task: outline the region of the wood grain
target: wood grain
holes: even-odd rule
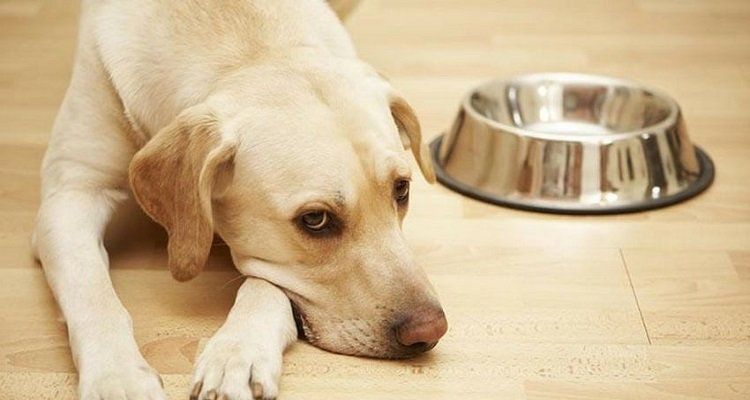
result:
[[[440,295],[451,326],[440,346],[421,358],[401,362],[337,356],[298,342],[287,353],[281,387],[281,399],[750,399],[750,135],[750,2],[739,0],[638,0],[598,1],[516,0],[367,0],[351,13],[346,24],[363,58],[373,64],[403,92],[420,115],[427,139],[433,138],[449,127],[463,93],[486,78],[527,71],[576,71],[608,74],[642,81],[671,93],[683,107],[692,138],[712,155],[719,171],[713,188],[696,199],[658,211],[607,217],[551,216],[504,209],[463,198],[441,187],[415,181],[412,209],[405,225],[406,235]],[[75,40],[78,3],[66,0],[1,0],[0,9],[0,303],[0,399],[74,399],[77,379],[67,345],[66,330],[39,266],[30,256],[29,237],[38,203],[39,165],[53,120],[69,78]],[[217,243],[206,272],[190,283],[176,283],[166,270],[165,235],[132,204],[122,210],[107,235],[116,289],[133,317],[137,339],[147,360],[162,373],[170,399],[185,399],[195,356],[223,320],[238,284],[225,247]]]

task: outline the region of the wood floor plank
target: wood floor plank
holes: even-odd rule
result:
[[[559,216],[532,216],[528,213],[513,213],[510,218],[498,218],[474,219],[442,217],[428,218],[413,216],[404,223],[405,231],[411,242],[421,246],[438,243],[487,246],[500,245],[506,247],[537,247],[544,244],[543,238],[552,239],[555,246],[586,248],[618,247],[627,248],[652,248],[657,244],[661,249],[676,251],[699,250],[723,250],[742,251],[750,247],[750,223],[708,223],[680,222],[617,221],[606,218],[579,218]],[[481,231],[487,234],[474,234]]]
[[[750,285],[741,278],[730,257],[726,252],[702,252],[696,251],[672,252],[661,250],[623,250],[624,258],[632,279],[641,310],[652,342],[656,344],[685,344],[689,345],[720,344],[746,347],[750,342]]]
[[[640,399],[667,400],[711,400],[715,399],[732,400],[745,400],[750,394],[750,384],[743,382],[728,382],[716,383],[709,386],[701,382],[685,381],[672,381],[643,384],[622,383],[618,382],[595,383],[545,382],[532,381],[525,384],[525,390],[526,398],[530,400],[625,400]]]

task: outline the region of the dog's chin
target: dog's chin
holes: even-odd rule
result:
[[[376,345],[367,342],[367,339],[331,340],[324,333],[320,334],[316,331],[315,327],[295,302],[291,301],[292,309],[297,329],[298,338],[306,341],[314,346],[327,351],[338,354],[362,357],[384,359],[404,359],[416,357],[432,349],[436,344],[418,344],[410,346],[405,346],[401,345],[396,341],[395,336],[391,333],[381,341],[380,345]],[[371,337],[366,332],[360,331],[363,337],[367,338]],[[335,334],[329,336],[341,336]]]
[[[324,340],[313,341],[306,339],[309,343],[323,350],[338,354],[359,357],[379,359],[390,359],[394,360],[401,359],[408,359],[418,357],[434,347],[434,344],[427,346],[428,345],[403,346],[399,345],[385,346],[382,348],[374,348],[363,343],[354,346],[348,345],[342,345],[339,343],[331,343]]]

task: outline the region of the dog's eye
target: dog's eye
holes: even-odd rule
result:
[[[402,205],[408,202],[409,197],[409,193],[410,183],[408,180],[400,180],[395,183],[394,188],[394,197],[398,204]]]
[[[325,230],[329,227],[330,223],[330,217],[327,211],[313,211],[302,215],[301,217],[301,221],[304,227],[308,230],[312,232],[321,232]]]

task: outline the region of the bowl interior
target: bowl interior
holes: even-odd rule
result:
[[[579,135],[602,135],[641,131],[665,121],[676,108],[669,98],[654,93],[648,90],[627,85],[618,81],[586,82],[545,78],[531,79],[491,82],[479,88],[470,95],[467,105],[480,115],[502,125],[518,127],[528,131],[552,134]]]

